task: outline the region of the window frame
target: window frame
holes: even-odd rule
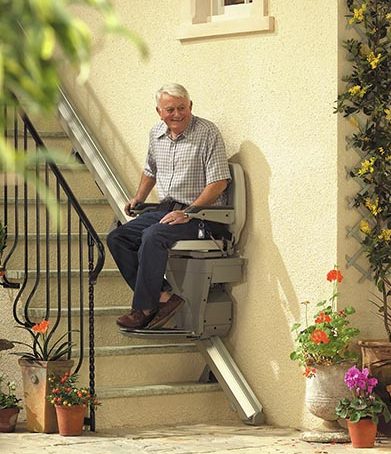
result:
[[[224,6],[224,0],[183,0],[182,13],[182,22],[179,28],[177,38],[182,41],[190,39],[207,38],[218,36],[223,36],[257,32],[265,32],[274,30],[274,17],[268,16],[268,0],[254,0],[250,3]],[[235,10],[238,12],[236,17]]]

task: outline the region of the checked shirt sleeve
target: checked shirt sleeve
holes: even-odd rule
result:
[[[217,127],[210,130],[207,145],[207,149],[205,155],[206,184],[210,184],[214,182],[226,179],[230,180],[231,178],[223,139]]]

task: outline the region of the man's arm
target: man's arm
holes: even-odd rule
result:
[[[226,188],[228,183],[227,180],[220,180],[215,182],[211,183],[205,187],[199,196],[191,204],[191,206],[208,206],[215,202],[219,196],[223,193]],[[190,220],[181,209],[176,211],[173,211],[164,216],[160,221],[160,223],[171,224],[169,225],[181,224],[189,222]]]
[[[143,173],[140,181],[138,189],[135,196],[126,204],[124,208],[125,214],[130,215],[130,211],[135,207],[137,203],[141,203],[145,201],[155,185],[156,179],[148,176]]]

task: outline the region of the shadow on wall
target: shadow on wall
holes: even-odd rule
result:
[[[239,248],[245,259],[244,282],[233,287],[233,295],[235,299],[233,325],[229,339],[230,349],[264,407],[268,422],[282,424],[296,424],[301,419],[304,399],[304,380],[300,380],[300,371],[296,363],[292,362],[289,357],[293,347],[291,328],[293,321],[299,319],[299,302],[280,252],[273,239],[272,220],[269,204],[271,170],[267,161],[259,148],[251,142],[247,141],[241,144],[240,149],[230,160],[241,164],[245,172],[246,180],[247,219],[240,241]]]
[[[119,177],[124,187],[127,188],[130,194],[136,193],[142,168],[127,144],[124,140],[120,132],[109,116],[105,107],[99,100],[93,89],[88,82],[82,85],[78,84],[75,78],[68,77],[62,80],[68,95],[71,99],[72,103],[83,120],[84,123],[91,132],[100,145],[105,154],[106,158],[113,168],[119,171]],[[132,127],[138,127],[133,122]]]

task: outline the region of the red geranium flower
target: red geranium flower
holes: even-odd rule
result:
[[[320,343],[326,344],[330,342],[330,340],[328,336],[324,331],[316,329],[316,330],[313,331],[311,335],[311,340],[316,344],[322,344]]]
[[[31,328],[34,332],[44,334],[46,333],[49,325],[49,321],[47,320],[42,320],[40,323],[36,324]]]
[[[310,378],[316,375],[316,369],[312,367],[307,366],[303,374],[305,377]]]
[[[331,270],[327,273],[327,280],[331,282],[337,280],[339,284],[343,279],[343,276],[339,270],[335,269]]]
[[[323,312],[320,312],[318,316],[315,320],[315,323],[319,324],[320,323],[327,323],[332,321],[331,317]]]

